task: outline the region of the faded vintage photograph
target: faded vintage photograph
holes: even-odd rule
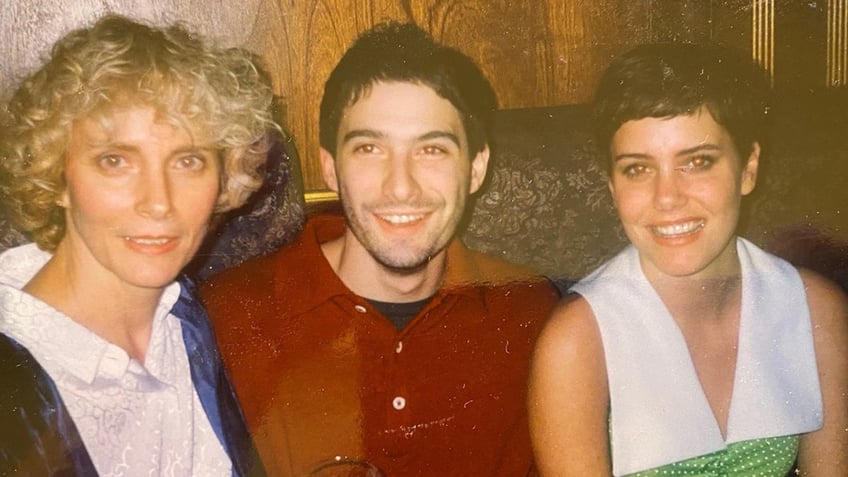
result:
[[[325,476],[839,476],[848,473],[848,25],[848,0],[534,0],[215,0],[8,0],[0,4],[0,442],[0,475]]]

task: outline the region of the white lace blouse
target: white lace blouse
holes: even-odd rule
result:
[[[179,296],[180,284],[174,283],[165,289],[154,317],[151,339],[144,363],[131,359],[127,353],[21,289],[51,256],[30,243],[0,254],[0,331],[26,347],[55,383],[99,474],[103,476],[138,476],[142,475],[185,476],[193,475],[214,476],[231,475],[231,463],[209,422],[194,388],[179,320],[169,312]]]

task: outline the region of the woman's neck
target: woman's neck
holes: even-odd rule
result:
[[[741,296],[742,276],[737,274],[729,276],[704,278],[659,278],[651,281],[653,287],[675,317],[698,317],[702,319],[726,317],[728,315],[738,314]]]
[[[89,270],[80,270],[58,250],[56,254],[46,263],[24,287],[23,291],[41,300],[107,341],[125,350],[131,358],[143,363],[150,339],[154,314],[162,294],[163,289],[144,289],[127,286],[105,276],[98,276]]]

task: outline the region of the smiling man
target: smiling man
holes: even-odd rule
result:
[[[473,62],[458,51],[437,44],[417,26],[390,23],[365,32],[345,54],[326,83],[320,114],[321,163],[326,184],[339,194],[345,217],[312,217],[298,240],[275,253],[214,277],[203,289],[225,360],[255,439],[270,473],[280,475],[316,475],[345,465],[393,476],[430,475],[526,475],[532,464],[524,405],[530,353],[541,323],[558,297],[553,286],[533,273],[467,249],[455,235],[470,195],[479,189],[485,177],[489,159],[487,124],[496,103],[491,87]]]

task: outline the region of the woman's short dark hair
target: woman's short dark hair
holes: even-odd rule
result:
[[[636,47],[615,59],[603,75],[596,92],[593,110],[593,120],[600,148],[606,158],[614,134],[625,122],[649,117],[662,118],[693,114],[703,106],[709,111],[715,121],[727,130],[740,154],[747,155],[754,143],[763,139],[770,87],[767,75],[752,60],[735,51],[715,45],[681,44],[651,44]]]

